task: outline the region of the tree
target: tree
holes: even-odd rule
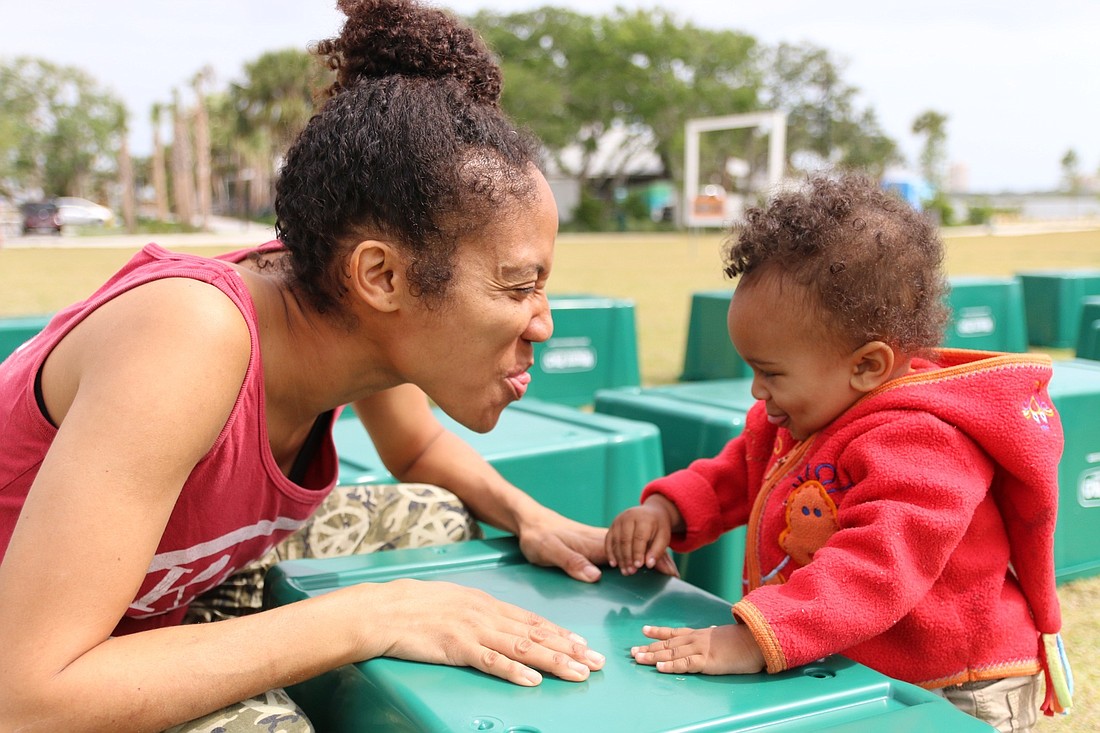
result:
[[[505,82],[502,104],[512,117],[528,127],[540,138],[559,167],[586,183],[592,174],[598,143],[613,129],[620,138],[619,148],[606,157],[613,169],[597,171],[612,180],[620,177],[638,148],[655,151],[667,176],[681,175],[684,121],[692,117],[731,114],[754,109],[759,78],[750,61],[755,40],[735,31],[710,31],[680,22],[668,10],[628,11],[620,8],[610,15],[596,18],[561,9],[543,8],[535,11],[505,15],[484,11],[470,19],[500,58]],[[561,152],[571,148],[580,152],[579,165],[567,166]]]
[[[248,210],[256,211],[270,207],[276,161],[283,157],[294,139],[315,111],[317,93],[332,82],[332,72],[323,66],[318,58],[307,52],[295,49],[266,52],[256,60],[245,65],[245,79],[230,86],[229,97],[236,113],[236,133],[241,139],[240,154],[244,160],[247,177],[241,179],[249,190]]]
[[[926,136],[920,155],[920,170],[925,179],[938,191],[942,189],[946,156],[946,130],[947,116],[932,109],[924,112],[915,119],[912,126],[912,133]]]
[[[0,64],[0,186],[9,195],[17,191],[39,190],[46,195],[77,195],[105,199],[109,181],[113,181],[117,170],[117,156],[125,124],[125,108],[120,100],[100,88],[91,77],[77,68],[60,66],[44,60],[21,57]]]
[[[196,168],[197,206],[201,228],[207,226],[211,212],[211,154],[209,120],[204,83],[213,76],[212,68],[206,67],[194,77],[192,83],[196,98],[196,104],[194,116],[194,149]]]
[[[689,23],[680,23],[672,14],[662,10],[630,12],[621,9],[603,19],[605,43],[617,51],[615,62],[624,67],[624,82],[615,104],[628,120],[653,130],[657,152],[667,172],[676,179],[682,176],[684,125],[687,119],[741,113],[757,109],[761,79],[753,62],[756,40],[737,31],[701,29]],[[704,147],[703,172],[710,168],[722,172],[732,149],[724,146],[708,158]]]
[[[189,116],[183,106],[178,89],[173,91],[173,102],[171,106],[173,125],[172,166],[172,187],[176,216],[181,223],[188,226],[193,225],[195,191],[192,148],[192,142],[188,120]]]
[[[1062,170],[1063,180],[1063,184],[1066,191],[1072,194],[1076,194],[1080,192],[1081,179],[1079,172],[1079,159],[1075,149],[1069,149],[1062,157],[1060,162]]]
[[[883,133],[872,110],[859,108],[855,101],[858,90],[842,81],[841,68],[824,49],[808,46],[761,47],[753,37],[736,31],[703,29],[680,21],[669,10],[618,10],[598,18],[546,6],[532,11],[505,15],[483,10],[470,20],[501,60],[505,84],[501,103],[508,113],[539,136],[556,165],[591,188],[593,174],[598,172],[606,195],[619,185],[638,150],[657,153],[665,178],[681,179],[685,122],[692,118],[771,110],[788,111],[788,160],[798,153],[810,154],[830,164],[860,167],[877,174],[901,158],[896,143]],[[704,135],[700,148],[701,177],[735,186],[727,164],[732,156],[749,162],[750,178],[767,167],[767,140],[754,130],[737,130]],[[594,171],[598,148],[614,136],[619,149],[600,156],[602,170]],[[579,163],[568,167],[562,151],[580,151]]]
[[[168,187],[166,169],[166,159],[164,147],[161,136],[162,115],[164,107],[161,103],[155,103],[152,107],[150,112],[153,140],[152,181],[154,192],[156,219],[160,221],[166,221],[169,215],[168,202]]]
[[[134,233],[136,229],[136,224],[134,172],[132,161],[129,150],[128,136],[124,130],[121,138],[118,158],[119,178],[119,183],[121,195],[121,206],[124,225],[128,233]]]
[[[763,51],[758,62],[765,71],[761,103],[764,108],[786,111],[788,116],[787,145],[788,164],[795,168],[794,161],[808,161],[803,167],[837,166],[864,170],[880,177],[886,167],[902,160],[896,144],[882,130],[872,109],[858,109],[856,98],[860,90],[842,81],[843,62],[834,59],[826,49],[810,44],[795,45],[783,43]]]

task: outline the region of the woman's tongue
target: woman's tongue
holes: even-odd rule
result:
[[[516,393],[517,399],[522,398],[526,391],[531,380],[531,376],[529,372],[523,372],[516,375],[508,377],[507,380],[512,386]]]

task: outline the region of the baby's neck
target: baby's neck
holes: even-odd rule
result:
[[[914,371],[912,362],[913,360],[911,356],[898,354],[898,358],[895,364],[895,368],[891,373],[887,381],[892,381],[898,378],[908,375]]]

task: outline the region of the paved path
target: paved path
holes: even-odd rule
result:
[[[211,217],[207,231],[187,234],[131,235],[120,232],[83,236],[73,234],[13,236],[8,230],[0,240],[0,249],[67,247],[88,247],[137,249],[149,242],[155,242],[167,248],[186,246],[218,246],[227,249],[258,245],[275,237],[273,227],[226,217]],[[982,226],[965,226],[946,228],[942,233],[947,237],[986,236],[1014,236],[1052,232],[1100,230],[1100,219],[1091,219],[1013,222]]]
[[[82,247],[138,249],[151,241],[168,248],[183,246],[223,246],[227,249],[238,246],[243,247],[257,245],[274,238],[274,228],[259,224],[226,217],[211,217],[208,223],[208,231],[183,234],[148,234],[130,235],[121,231],[84,236],[66,233],[60,236],[47,234],[23,235],[12,236],[7,230],[0,242],[0,248],[11,249],[23,248]]]

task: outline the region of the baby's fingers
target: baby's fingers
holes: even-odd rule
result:
[[[607,537],[606,543],[611,565],[619,568],[624,575],[631,575],[643,566],[646,550],[652,535],[652,528],[644,519],[644,515],[639,508],[626,511],[616,519]]]
[[[657,640],[669,640],[677,637],[689,635],[693,633],[696,629],[685,627],[672,627],[645,625],[642,629],[642,633],[649,638]]]
[[[657,640],[648,645],[631,647],[631,655],[637,663],[656,667],[660,673],[698,673],[704,671],[706,663],[706,656],[703,648],[698,644],[697,629],[683,628],[644,626],[642,631],[647,637]]]

